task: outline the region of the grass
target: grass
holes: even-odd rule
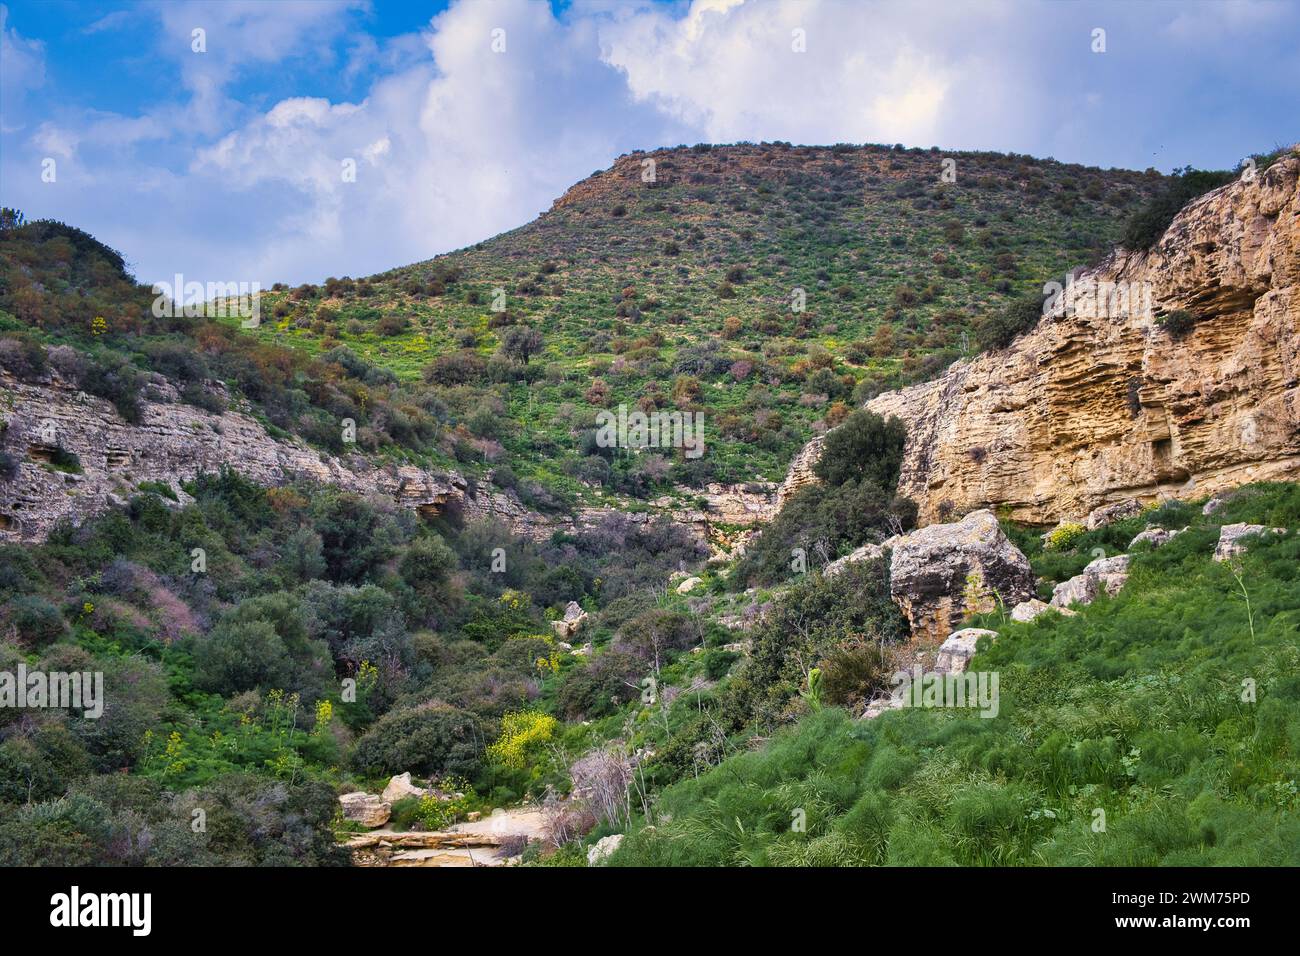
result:
[[[1300,535],[1259,539],[1242,559],[1240,572],[1253,608],[1253,634],[1236,569],[1210,560],[1219,524],[1235,520],[1297,525],[1300,486],[1267,484],[1238,494],[1220,514],[1192,519],[1191,529],[1158,549],[1135,552],[1129,583],[1116,598],[1102,598],[1073,619],[1051,614],[1025,625],[988,615],[971,623],[995,628],[1001,636],[972,662],[971,670],[1000,673],[1000,711],[992,720],[953,710],[903,709],[864,723],[833,707],[807,716],[758,751],[733,756],[714,769],[664,790],[653,827],[634,831],[613,862],[647,865],[1296,865],[1300,858]]]

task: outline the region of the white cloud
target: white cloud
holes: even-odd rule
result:
[[[40,88],[45,83],[45,45],[37,40],[26,39],[8,25],[9,12],[7,6],[0,4],[0,119],[4,132],[16,131],[24,126],[18,117],[28,94]]]
[[[958,5],[830,0],[698,0],[686,6],[597,0],[554,14],[549,4],[527,0],[457,0],[419,32],[378,40],[359,30],[364,4],[230,1],[157,4],[159,68],[174,70],[179,96],[129,117],[49,104],[38,125],[5,140],[5,180],[31,215],[54,215],[94,231],[136,260],[143,278],[180,272],[219,279],[306,281],[379,271],[481,240],[532,219],[572,184],[627,150],[701,141],[879,142],[1009,150],[1112,165],[1144,166],[1157,151],[1204,135],[1168,102],[1195,97],[1185,65],[1215,62],[1248,41],[1254,57],[1295,33],[1296,16],[1232,3],[1182,10],[1160,5],[1037,4],[1031,7],[1003,0]],[[241,99],[245,78],[270,71],[337,74],[347,96],[291,96],[272,103]],[[45,50],[1,21],[5,96],[34,96],[44,77]],[[40,185],[32,150],[61,155],[58,188]],[[1223,76],[1224,93],[1233,84],[1277,94],[1263,68]],[[1112,53],[1089,54],[1090,30],[1104,23]],[[193,28],[206,29],[207,54],[190,52]],[[492,30],[505,30],[506,53],[492,52]],[[792,49],[795,29],[803,31],[807,53]],[[345,160],[356,161],[355,183],[342,176]],[[1216,30],[1235,38],[1208,49]],[[1276,71],[1296,70],[1275,55]]]

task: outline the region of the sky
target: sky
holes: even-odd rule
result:
[[[1179,2],[1023,0],[869,2],[865,0],[441,0],[166,0],[159,2],[0,0],[0,204],[81,227],[123,253],[139,280],[298,282],[371,274],[481,241],[534,219],[574,183],[628,151],[701,142],[887,143],[1023,153],[1108,168],[1235,168],[1245,155],[1300,140],[1300,4],[1284,0]]]

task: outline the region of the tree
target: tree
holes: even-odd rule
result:
[[[884,491],[891,491],[897,485],[906,435],[904,424],[897,418],[885,419],[865,409],[860,409],[849,416],[844,422],[825,436],[822,456],[813,469],[818,478],[833,486],[839,486],[852,479],[871,482]]]
[[[542,334],[536,329],[525,326],[512,326],[505,331],[501,338],[500,353],[505,356],[527,365],[531,357],[542,349],[544,342]]]

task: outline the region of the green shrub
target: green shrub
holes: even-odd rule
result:
[[[1163,189],[1137,210],[1126,224],[1121,237],[1121,244],[1129,250],[1147,250],[1160,240],[1177,214],[1189,203],[1200,196],[1235,179],[1237,175],[1231,171],[1212,171],[1194,170],[1190,166],[1176,172],[1165,184]]]
[[[368,777],[378,777],[410,771],[423,776],[442,776],[450,774],[471,778],[479,771],[485,744],[476,721],[469,713],[446,705],[430,703],[416,707],[392,712],[380,718],[357,742],[351,758],[351,765],[356,772]]]

